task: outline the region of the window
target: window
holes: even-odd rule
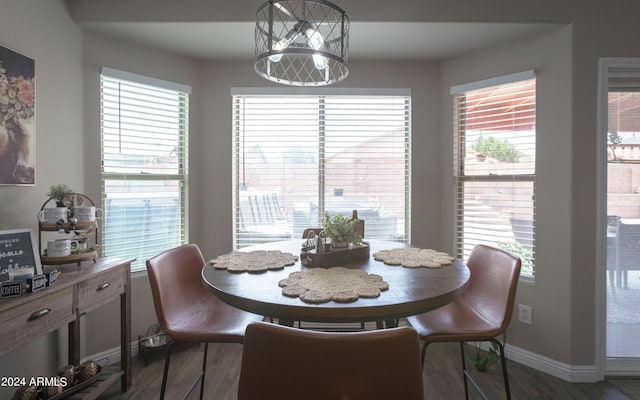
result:
[[[186,243],[188,239],[187,214],[187,149],[189,88],[175,84],[103,67],[101,79],[101,117],[102,205],[105,212],[104,225],[102,232],[103,254],[108,257],[126,257],[137,258],[132,265],[132,270],[143,270],[147,259],[167,249]]]
[[[357,210],[359,218],[365,221],[365,238],[410,241],[410,99],[408,90],[387,91],[384,95],[367,93],[343,94],[336,91],[314,91],[315,95],[293,95],[286,91],[250,89],[235,89],[233,94],[234,166],[234,247],[239,248],[258,243],[302,237],[303,229],[320,226],[325,213],[351,216],[353,210]]]
[[[521,257],[523,262],[521,275],[534,277],[535,236],[535,167],[536,145],[536,82],[532,71],[452,88],[454,104],[454,173],[456,196],[456,256],[466,259],[475,245],[482,243],[502,248]]]

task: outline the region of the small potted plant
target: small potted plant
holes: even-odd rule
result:
[[[331,240],[331,244],[332,248],[345,248],[351,245],[359,245],[362,239],[359,233],[354,229],[355,222],[340,214],[333,216],[326,214],[323,226],[323,231],[326,237]]]
[[[56,207],[51,207],[41,210],[38,214],[38,218],[41,223],[55,224],[59,223],[64,223],[68,222],[69,208],[71,205],[71,199],[68,197],[73,194],[74,190],[69,186],[65,184],[55,184],[50,187],[46,195],[49,199],[53,199],[56,203]],[[67,202],[70,204],[65,204]]]
[[[57,207],[67,207],[64,203],[65,199],[71,194],[74,193],[74,189],[69,186],[65,184],[53,184],[49,189],[47,196],[50,198],[55,200]]]

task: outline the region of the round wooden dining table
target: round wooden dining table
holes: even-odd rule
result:
[[[268,270],[260,273],[232,272],[222,269],[217,269],[209,262],[202,269],[203,282],[218,298],[230,305],[246,311],[267,317],[276,318],[280,321],[301,321],[335,323],[376,321],[378,325],[401,318],[426,312],[445,305],[458,296],[467,284],[470,274],[468,267],[457,258],[452,264],[436,268],[410,268],[388,265],[380,261],[374,260],[373,255],[376,251],[409,246],[398,242],[374,240],[368,240],[370,251],[369,258],[342,265],[340,267],[361,269],[370,274],[380,275],[389,285],[388,290],[382,291],[378,298],[360,298],[353,302],[343,303],[332,301],[320,304],[305,303],[300,298],[283,296],[279,282],[293,272],[309,270],[298,260],[295,264],[278,270]],[[267,250],[278,250],[296,255],[300,254],[302,243],[301,239],[256,245],[244,248],[240,251]]]

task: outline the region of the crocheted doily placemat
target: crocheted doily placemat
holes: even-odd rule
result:
[[[288,277],[279,282],[283,295],[290,297],[298,297],[304,302],[317,304],[332,301],[343,303],[355,302],[359,297],[368,298],[379,297],[381,292],[388,289],[389,285],[381,276],[374,274],[369,274],[365,271],[356,269],[349,269],[342,267],[335,267],[331,268],[316,268],[305,271],[292,272]]]
[[[278,250],[257,250],[249,252],[235,252],[219,256],[211,261],[213,268],[227,270],[231,272],[259,272],[269,270],[275,270],[284,268],[286,266],[294,265],[299,256],[289,253],[285,253]]]
[[[431,268],[438,268],[452,263],[454,258],[446,253],[430,249],[410,248],[397,248],[388,250],[382,250],[373,254],[374,259],[389,265],[401,265],[408,268],[418,268],[422,267]]]

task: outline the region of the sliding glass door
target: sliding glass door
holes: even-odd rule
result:
[[[606,343],[607,372],[640,371],[640,84],[640,79],[632,76],[609,75],[607,135],[607,182],[606,209],[607,213],[606,252]]]

